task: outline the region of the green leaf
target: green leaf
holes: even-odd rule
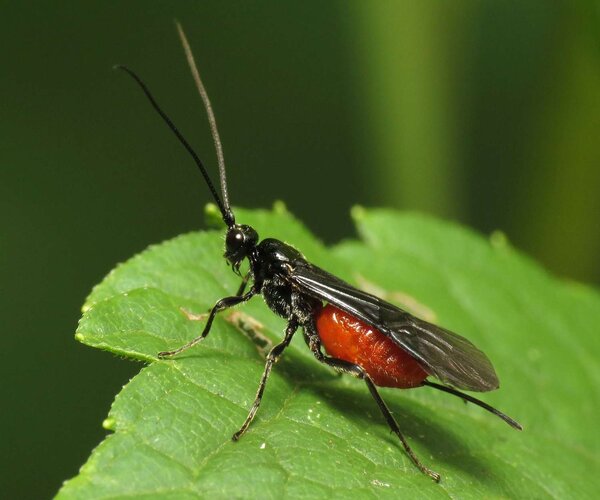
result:
[[[463,228],[419,215],[354,209],[361,241],[347,241],[328,250],[281,206],[274,212],[238,210],[237,219],[255,226],[262,236],[274,236],[299,247],[310,261],[419,315],[464,334],[484,350],[495,364],[503,388],[481,398],[517,419],[526,429],[518,433],[484,410],[429,388],[381,391],[420,459],[443,476],[439,485],[415,469],[386,425],[363,383],[350,377],[339,377],[313,359],[299,334],[272,373],[260,411],[246,435],[237,444],[230,440],[247,415],[263,369],[265,344],[280,341],[285,324],[257,298],[231,312],[221,313],[205,342],[173,360],[157,361],[156,352],[177,347],[199,334],[202,324],[181,312],[204,313],[217,299],[235,292],[240,281],[224,263],[222,230],[191,233],[152,247],[113,270],[87,299],[76,337],[85,344],[149,363],[118,395],[103,426],[113,431],[94,451],[78,475],[64,484],[58,498],[158,497],[163,498],[400,498],[408,496],[478,498],[517,497],[591,497],[600,490],[597,477],[599,440],[596,424],[598,412],[600,296],[589,288],[555,279],[510,247],[501,233],[486,240]]]

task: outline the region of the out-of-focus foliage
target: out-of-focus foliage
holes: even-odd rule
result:
[[[594,214],[600,214],[600,51],[598,21],[600,9],[597,2],[511,2],[359,2],[359,68],[369,98],[363,103],[373,152],[371,167],[363,171],[365,177],[376,173],[370,187],[387,205],[453,215],[483,230],[503,229],[515,242],[561,274],[587,281],[600,279],[600,231]]]

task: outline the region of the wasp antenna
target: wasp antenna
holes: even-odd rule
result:
[[[127,67],[122,65],[115,65],[112,69],[118,69],[123,71],[129,75],[140,87],[150,102],[152,106],[192,157],[196,164],[199,168],[223,216],[223,219],[228,226],[233,225],[233,216],[228,206],[226,207],[220,198],[210,178],[204,165],[194,150],[172,121],[160,107],[151,93],[145,84],[137,74]]]
[[[450,387],[425,380],[422,385],[428,386],[447,393],[454,395],[479,406],[502,419],[503,420],[512,427],[518,430],[522,430],[523,429],[521,425],[513,419],[500,411],[484,402]]]
[[[207,115],[214,143],[217,156],[221,189],[222,196],[224,207],[228,214],[228,218],[232,221],[232,225],[234,220],[234,216],[230,206],[227,188],[226,171],[223,150],[215,117],[209,97],[199,73],[192,50],[181,24],[176,19],[175,23],[184,51],[191,72],[197,89],[203,102]]]

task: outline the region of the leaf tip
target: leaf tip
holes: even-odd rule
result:
[[[204,208],[205,223],[209,226],[215,227],[219,227],[223,224],[221,213],[219,209],[216,204],[212,203],[207,203]]]
[[[276,200],[273,204],[273,211],[277,214],[287,214],[288,212],[286,204],[281,200]]]
[[[493,248],[499,249],[503,249],[509,247],[509,241],[507,235],[503,231],[499,230],[495,230],[490,234],[489,239],[490,243]]]
[[[75,335],[75,339],[78,341],[83,343],[85,339],[85,337],[82,333],[78,332]]]
[[[109,417],[105,419],[104,419],[102,423],[102,427],[107,430],[112,431],[114,431],[116,426],[116,422],[114,418],[113,417]]]
[[[351,208],[350,213],[352,218],[356,221],[358,221],[364,219],[366,215],[366,208],[361,205],[355,205]]]

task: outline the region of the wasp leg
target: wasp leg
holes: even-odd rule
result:
[[[180,309],[187,318],[192,321],[200,321],[205,319],[209,317],[211,309],[209,309],[207,313],[196,314],[182,307]],[[241,283],[235,295],[236,296],[242,296],[244,292],[250,277],[250,273],[247,273],[243,278]]]
[[[236,296],[242,296],[244,292],[251,275],[249,271],[243,278],[241,283],[236,294]]]
[[[255,416],[260,405],[268,377],[274,364],[276,363],[283,352],[289,345],[298,326],[297,318],[292,318],[288,323],[283,341],[272,348],[268,354],[262,377],[261,378],[254,402],[245,421],[241,427],[231,438],[236,441],[244,434]]]
[[[210,331],[214,319],[217,313],[225,309],[247,301],[253,297],[257,292],[253,286],[246,294],[239,296],[233,296],[222,298],[215,304],[211,310],[206,324],[200,336],[199,336],[182,346],[172,351],[165,351],[158,353],[158,357],[162,359],[166,357],[174,356],[196,345],[206,337]]]
[[[339,372],[349,374],[357,378],[364,380],[372,396],[377,404],[387,423],[390,428],[399,438],[403,446],[405,451],[415,466],[422,472],[431,477],[435,481],[439,483],[441,476],[421,463],[404,437],[395,419],[384,401],[380,395],[375,385],[369,376],[361,366],[341,359],[331,357],[324,354],[321,349],[321,342],[314,324],[305,326],[304,331],[304,338],[314,356],[319,361],[331,367]]]

